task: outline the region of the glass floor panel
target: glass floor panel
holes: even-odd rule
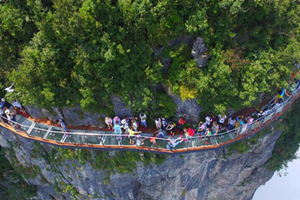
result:
[[[201,139],[200,137],[196,139],[195,142],[195,147],[199,147],[207,145],[206,143],[205,143],[207,139],[203,137]]]
[[[64,135],[64,133],[62,133],[60,128],[56,127],[53,127],[48,135],[45,139],[53,140],[59,142],[60,142],[62,138]],[[53,131],[59,131],[57,132],[51,132]]]
[[[29,128],[32,124],[33,122],[24,117],[20,117],[20,118],[16,120],[16,122],[22,124],[21,127],[21,129],[25,131],[26,132],[27,132]]]
[[[88,144],[92,144],[99,145],[102,138],[102,136],[92,135],[88,136],[84,135],[86,136],[81,136],[81,143]]]
[[[104,146],[105,145],[114,145],[115,143],[115,139],[116,141],[115,136],[114,137],[110,136],[109,132],[107,135],[103,137]]]
[[[84,134],[85,132],[85,130],[72,129],[65,139],[64,142],[75,143],[80,143],[78,144],[84,143],[84,135],[74,134],[71,134],[75,132],[76,133],[82,133]]]
[[[30,135],[42,138],[46,134],[49,127],[49,126],[41,124],[37,123],[39,124],[35,124],[35,125],[31,132],[30,131]]]
[[[225,135],[220,135],[216,137],[218,144],[220,144],[228,141],[232,139],[231,138],[228,134],[223,134]]]

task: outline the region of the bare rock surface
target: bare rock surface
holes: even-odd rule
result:
[[[137,162],[136,169],[132,168],[132,173],[113,173],[108,175],[102,170],[94,169],[89,162],[82,164],[77,160],[66,159],[60,163],[54,163],[42,155],[50,155],[52,148],[58,147],[42,143],[38,151],[36,146],[35,141],[25,139],[17,135],[6,129],[0,128],[0,147],[9,149],[7,157],[11,162],[16,162],[25,168],[35,169],[39,169],[36,175],[25,179],[29,184],[37,186],[38,190],[37,198],[47,200],[52,198],[59,199],[72,199],[70,192],[57,194],[58,190],[65,190],[64,186],[69,185],[76,194],[77,199],[93,199],[97,200],[102,199],[121,200],[149,199],[182,200],[207,199],[212,200],[222,199],[233,200],[250,200],[258,187],[270,179],[273,174],[264,166],[272,154],[275,142],[280,135],[280,132],[274,131],[259,139],[258,143],[252,146],[250,151],[244,154],[234,153],[224,157],[222,149],[215,151],[205,151],[180,155],[169,156],[162,164],[158,165],[152,163],[146,166],[141,162]]]
[[[193,44],[193,46],[191,54],[193,57],[195,62],[197,63],[198,67],[202,67],[206,66],[209,58],[208,50],[205,46],[203,38],[199,37],[197,37]]]
[[[72,108],[65,108],[61,109],[53,107],[51,112],[45,109],[41,109],[34,106],[26,106],[27,109],[31,116],[35,118],[46,118],[55,121],[60,118],[64,118],[69,125],[76,126],[88,126],[105,127],[104,119],[106,116],[106,114],[102,114],[83,111],[81,109],[79,106]],[[186,114],[188,122],[192,124],[198,124],[199,120],[199,116],[202,109],[196,102],[194,99],[184,100],[184,101],[179,97],[173,94],[169,93],[170,96],[173,100],[177,107],[176,109],[174,118],[178,119]],[[111,101],[114,107],[114,111],[117,116],[121,117],[133,116],[130,108],[126,106],[124,102],[121,97],[116,96],[111,97]]]

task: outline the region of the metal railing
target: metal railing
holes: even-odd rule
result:
[[[67,132],[62,132],[61,128],[34,122],[17,114],[16,120],[13,121],[1,116],[1,126],[13,128],[16,133],[26,133],[26,137],[45,142],[65,146],[104,148],[113,148],[120,149],[124,148],[131,149],[146,149],[150,151],[167,151],[171,152],[190,151],[213,149],[239,141],[253,135],[282,114],[300,94],[300,86],[295,92],[276,108],[271,109],[269,113],[249,124],[246,124],[228,131],[221,132],[216,135],[207,136],[203,135],[197,135],[193,137],[173,138],[181,142],[175,147],[173,149],[173,144],[168,138],[153,138],[151,133],[142,133],[138,135],[131,136],[124,134],[114,134],[113,132],[105,131],[81,130],[72,129]],[[130,143],[131,139],[134,142],[134,144]]]

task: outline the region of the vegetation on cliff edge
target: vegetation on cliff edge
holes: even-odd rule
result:
[[[0,199],[14,200],[18,199],[19,200],[23,200],[27,199],[36,195],[36,188],[33,186],[27,184],[23,179],[23,172],[21,171],[16,170],[9,162],[4,155],[6,151],[2,148],[0,148],[0,188],[1,190],[0,195]]]
[[[251,106],[259,101],[259,94],[272,92],[276,89],[285,85],[294,61],[299,60],[300,25],[300,6],[298,1],[290,0],[277,1],[257,0],[252,1],[240,0],[183,0],[124,0],[120,1],[106,0],[8,0],[0,2],[0,84],[7,86],[15,82],[16,91],[11,98],[18,97],[23,103],[48,108],[52,106],[65,107],[80,104],[82,109],[100,112],[112,112],[111,95],[119,95],[135,111],[139,110],[168,116],[173,115],[175,108],[173,101],[166,93],[166,88],[183,99],[194,98],[206,109],[217,113],[225,111],[229,107],[236,109],[246,106]],[[184,36],[194,38],[199,36],[203,38],[211,56],[207,67],[200,69],[190,55],[192,45],[183,43],[169,46],[170,41]],[[164,66],[162,61],[166,58],[171,58],[170,66]],[[161,47],[166,47],[158,56],[154,52]]]

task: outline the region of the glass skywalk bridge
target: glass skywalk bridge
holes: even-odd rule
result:
[[[2,117],[0,124],[2,127],[6,128],[23,137],[37,141],[64,147],[83,148],[111,149],[124,150],[131,150],[152,152],[172,154],[177,153],[183,153],[207,150],[216,149],[253,137],[259,131],[282,115],[300,95],[300,88],[299,88],[278,107],[270,110],[270,111],[267,115],[241,127],[236,128],[230,131],[221,132],[216,135],[208,136],[198,136],[186,138],[178,145],[174,148],[171,149],[166,146],[170,141],[166,138],[155,138],[156,144],[151,143],[152,137],[152,133],[143,133],[135,136],[135,145],[130,144],[128,135],[124,134],[115,134],[111,131],[93,130],[70,129],[69,132],[62,132],[60,127],[39,123],[24,117],[17,115],[15,123]]]

